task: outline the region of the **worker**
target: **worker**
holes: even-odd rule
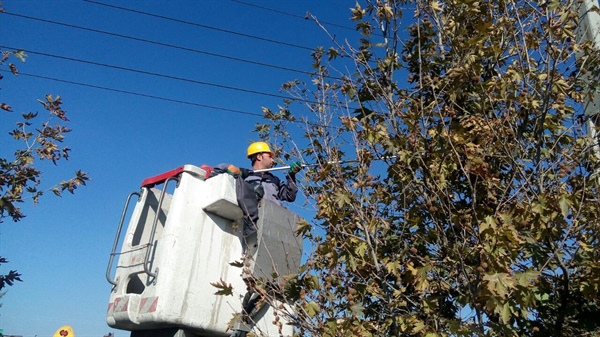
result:
[[[242,209],[244,217],[243,234],[244,255],[251,256],[255,253],[257,241],[257,234],[258,210],[260,199],[266,199],[280,206],[285,202],[291,202],[295,201],[298,190],[296,183],[296,175],[302,168],[302,164],[298,162],[293,163],[287,171],[286,179],[284,182],[267,170],[275,165],[275,155],[266,142],[253,142],[247,149],[247,157],[251,162],[252,169],[238,168],[232,165],[227,166],[227,172],[236,177],[236,191],[238,203]],[[250,324],[257,305],[263,298],[263,294],[254,290],[254,278],[250,275],[244,275],[244,281],[248,288],[242,302],[242,314],[241,319],[244,324]],[[245,332],[240,330],[231,336],[245,336]]]
[[[281,201],[293,202],[295,200],[298,190],[296,183],[296,179],[295,175],[299,172],[302,167],[299,162],[293,163],[288,171],[285,183],[268,171],[264,172],[252,172],[258,170],[263,170],[272,168],[275,164],[274,155],[269,146],[264,142],[255,142],[250,145],[247,150],[247,156],[251,161],[253,171],[247,172],[243,177],[245,181],[253,185],[260,182],[264,190],[264,198],[272,201],[281,206]]]
[[[274,154],[267,143],[263,142],[253,142],[247,149],[247,158],[251,160],[252,169],[238,168],[232,165],[228,165],[228,173],[241,177],[245,184],[237,184],[238,201],[244,212],[244,227],[243,236],[247,237],[257,231],[256,223],[258,219],[258,202],[263,198],[281,206],[283,201],[290,202],[295,201],[298,190],[296,183],[296,175],[302,168],[301,162],[296,162],[291,165],[287,173],[285,182],[268,171],[260,172],[254,171],[269,169],[275,165]]]

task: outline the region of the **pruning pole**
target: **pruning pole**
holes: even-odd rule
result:
[[[258,173],[263,172],[267,172],[284,170],[288,170],[292,167],[289,165],[287,166],[276,167],[265,169],[253,170],[252,172]],[[324,164],[339,164],[354,163],[359,161],[355,159],[355,160],[333,161],[329,161]],[[311,164],[301,164],[302,168],[319,166],[322,163],[313,163]],[[375,160],[379,160],[392,159],[397,158],[397,156],[385,156],[380,158],[376,158]]]

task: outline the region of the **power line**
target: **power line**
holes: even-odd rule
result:
[[[240,88],[218,84],[169,75],[124,67],[108,64],[79,59],[40,52],[30,50],[26,50],[28,53],[77,62],[87,64],[104,67],[147,75],[182,81],[225,89],[243,92],[260,95],[285,99],[290,99],[290,97],[247,89]],[[6,46],[0,46],[1,48],[17,50],[17,48]]]
[[[108,35],[142,42],[214,56],[257,65],[296,72],[311,75],[311,73],[299,70],[246,60],[179,46],[111,32],[54,21],[20,14],[4,12],[4,14],[41,22]],[[294,100],[288,96],[279,95],[206,82],[164,74],[96,62],[63,56],[50,54],[36,51],[27,51],[34,54],[77,62],[143,74],[199,84],[255,94],[285,99],[286,100]],[[264,117],[262,114],[208,105],[187,101],[123,90],[105,87],[86,83],[72,81],[45,76],[25,73],[21,73],[22,75],[32,77],[98,89],[132,95],[171,102],[242,114]],[[105,4],[90,0],[83,0],[92,3]],[[12,47],[0,47],[0,48],[17,49]]]
[[[111,88],[92,84],[73,81],[29,73],[19,72],[19,75],[63,83],[80,86],[124,94],[159,100],[169,102],[193,106],[228,112],[264,118],[264,114],[254,113],[246,111],[209,105],[193,102],[175,99],[153,95],[118,89]],[[298,121],[296,120],[290,120],[291,123],[304,125],[307,124],[317,127],[318,126],[324,126],[319,123]],[[9,71],[0,69],[0,73]]]
[[[254,61],[247,60],[229,56],[209,52],[191,48],[179,46],[171,44],[141,38],[115,33],[74,25],[30,16],[7,12],[1,14],[4,14],[36,21],[38,21],[78,29],[122,38],[171,48],[207,55],[255,65],[304,74],[309,75],[312,73],[306,71],[280,66]]]
[[[171,21],[185,24],[203,28],[226,33],[259,40],[302,49],[312,51],[314,50],[314,48],[303,46],[281,41],[266,38],[248,34],[233,31],[197,23],[174,18],[156,14],[133,9],[109,4],[91,0],[82,0],[86,2],[116,9],[135,13],[158,18]]]
[[[239,110],[208,105],[192,102],[174,99],[158,96],[134,92],[130,91],[111,88],[79,82],[72,81],[45,76],[27,73],[19,72],[19,75],[31,77],[41,79],[54,81],[64,83],[97,89],[120,93],[137,96],[171,102],[205,108],[236,113],[241,114],[260,117],[265,117],[261,114],[255,113]],[[0,72],[7,72],[4,70],[0,70]]]
[[[309,12],[304,16],[299,15],[286,12],[266,7],[238,0],[231,0],[231,1],[248,6],[257,8],[268,11],[293,17],[298,18],[305,20],[308,20],[309,14]],[[334,26],[349,30],[356,31],[356,29],[349,27],[329,22],[319,20],[319,22],[332,26]]]

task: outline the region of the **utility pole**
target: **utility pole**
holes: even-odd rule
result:
[[[600,8],[598,0],[575,0],[574,4],[578,9],[580,20],[577,32],[578,42],[591,41],[594,49],[600,53]],[[593,150],[596,156],[600,158],[600,140],[597,128],[600,124],[600,88],[592,88],[588,94],[584,106],[585,115],[587,118],[587,125],[588,135],[595,140]],[[593,79],[590,74],[586,74],[584,78],[589,84]],[[600,79],[594,79],[598,81]]]

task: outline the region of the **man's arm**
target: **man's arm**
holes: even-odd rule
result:
[[[279,182],[279,196],[278,194],[280,200],[285,201],[291,202],[295,201],[297,195],[298,189],[295,178],[296,175],[290,174],[286,176],[286,180],[284,183],[281,179]]]

